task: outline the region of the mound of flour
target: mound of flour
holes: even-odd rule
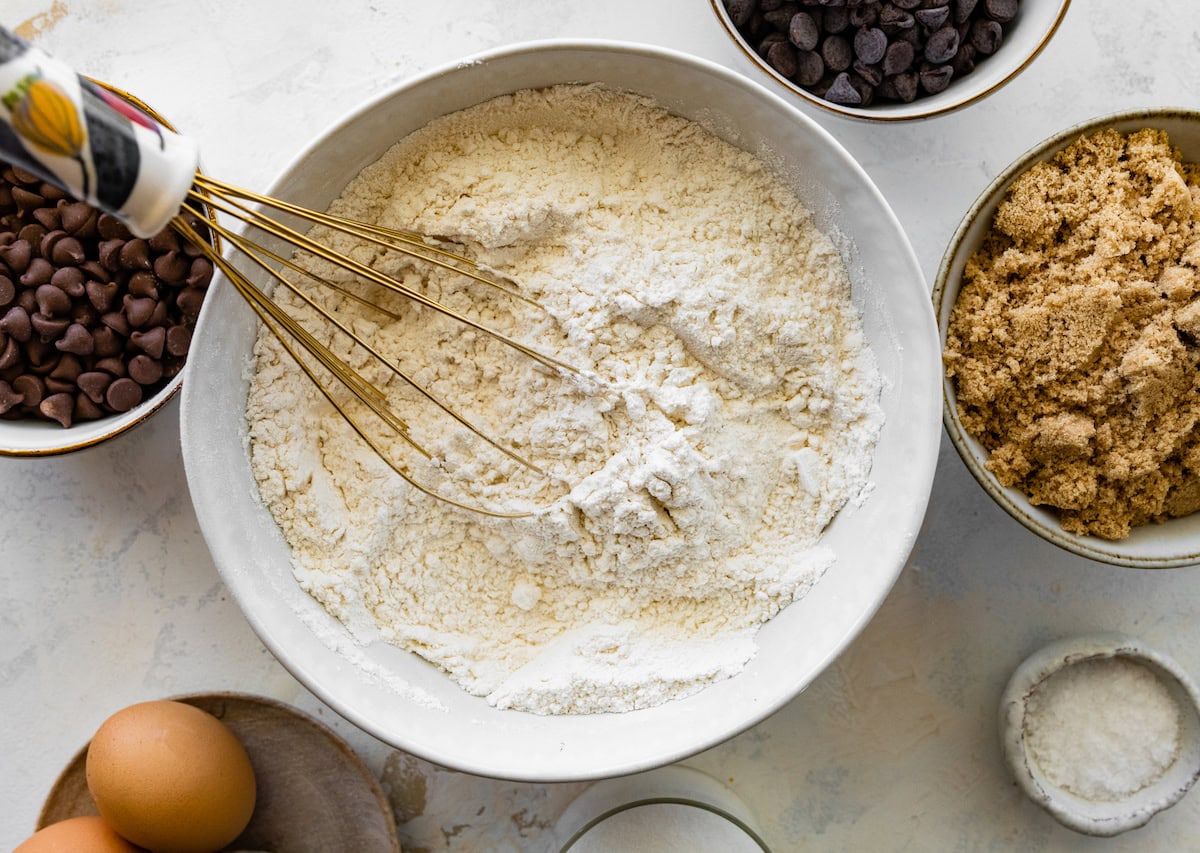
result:
[[[495,451],[331,333],[325,337],[383,387],[431,460],[424,460],[393,435],[384,443],[417,479],[465,502],[533,515],[495,519],[448,506],[411,488],[359,440],[266,331],[259,338],[247,412],[254,468],[263,498],[292,548],[297,581],[365,643],[381,638],[430,660],[466,689],[496,705],[542,713],[628,711],[683,696],[739,671],[754,654],[756,629],[815,584],[834,558],[817,540],[836,511],[864,489],[881,423],[879,376],[864,339],[841,258],[796,199],[760,161],[643,99],[592,86],[519,92],[441,119],[402,140],[351,184],[332,210],[363,220],[445,236],[481,262],[511,275],[537,307],[431,267],[342,242],[341,247],[474,319],[581,369],[583,378],[557,375],[478,332],[396,296],[384,300],[394,319],[338,297],[330,305],[424,387],[545,471],[540,475]]]

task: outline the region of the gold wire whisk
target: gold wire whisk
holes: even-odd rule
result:
[[[299,219],[368,241],[380,247],[462,275],[534,306],[538,304],[466,257],[431,244],[416,232],[386,228],[313,211],[198,174],[183,210],[202,219],[205,207],[232,217],[367,281],[399,294],[505,344],[550,369],[575,374],[575,368],[480,323],[381,272],[334,250],[246,204],[276,209]],[[432,456],[410,433],[408,425],[389,405],[385,393],[321,342],[225,255],[218,252],[181,212],[170,223],[184,237],[198,246],[227,278],[326,399],[348,423],[357,435],[404,480],[423,493],[455,506],[495,517],[524,517],[531,513],[501,511],[452,499],[422,484],[390,456],[366,427],[327,386],[292,343],[296,343],[416,452],[428,460]],[[284,270],[335,291],[394,319],[396,315],[341,285],[221,224],[214,216],[202,220],[222,239],[262,270],[272,282],[287,289],[373,359],[484,442],[536,474],[547,475],[540,467],[484,432],[444,400],[436,396],[314,298]]]

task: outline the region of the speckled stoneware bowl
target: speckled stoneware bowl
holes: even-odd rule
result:
[[[758,653],[742,672],[683,699],[628,713],[545,716],[497,708],[466,692],[422,658],[381,642],[359,646],[346,629],[300,588],[292,574],[290,551],[259,495],[249,462],[245,405],[257,319],[224,279],[217,279],[200,318],[188,364],[181,411],[183,457],[197,518],[223,578],[261,640],[304,684],[349,720],[388,743],[455,770],[516,780],[557,781],[623,775],[673,762],[731,737],[777,711],[816,678],[865,626],[892,587],[915,541],[929,496],[940,436],[939,357],[934,317],[919,265],[900,224],[864,171],[831,135],[778,96],[745,77],[713,63],[661,48],[601,41],[557,41],[515,46],[469,58],[394,87],[329,128],[289,167],[268,194],[322,211],[358,173],[401,138],[437,117],[522,89],[583,81],[649,96],[674,113],[700,121],[726,140],[762,157],[795,191],[846,258],[855,302],[863,312],[865,332],[885,380],[882,404],[886,419],[870,473],[874,487],[864,502],[841,511],[821,539],[838,560],[806,596],[789,606],[758,633]]]
[[[1178,567],[1200,563],[1200,513],[1134,529],[1128,538],[1116,541],[1064,532],[1054,512],[1032,504],[1022,492],[1002,486],[986,466],[988,454],[981,444],[965,430],[958,417],[953,382],[944,377],[944,425],[954,446],[977,481],[1012,517],[1045,540],[1076,554],[1108,564],[1147,569]],[[933,295],[943,348],[946,341],[950,315],[956,301],[967,259],[981,246],[997,208],[1012,182],[1036,163],[1046,161],[1080,137],[1110,127],[1124,133],[1147,127],[1164,129],[1187,162],[1200,162],[1200,112],[1170,108],[1161,108],[1118,113],[1090,120],[1069,128],[1036,145],[1015,161],[983,191],[960,223],[943,258],[935,280]]]
[[[806,102],[833,114],[873,121],[902,121],[922,119],[959,109],[977,101],[998,89],[1024,70],[1050,41],[1066,13],[1071,0],[1023,0],[1018,17],[1007,27],[1005,39],[995,54],[980,62],[970,73],[952,81],[945,90],[935,95],[920,97],[909,103],[880,102],[864,107],[836,104],[815,95],[777,72],[742,36],[732,22],[723,0],[709,0],[718,21],[746,58],[776,85]]]
[[[0,456],[29,457],[57,455],[90,447],[124,433],[142,423],[160,410],[180,389],[183,376],[181,371],[159,390],[128,411],[88,421],[79,421],[66,429],[54,422],[32,419],[10,420],[0,419]],[[174,129],[166,119],[137,97],[100,81],[106,88],[138,107],[169,129]]]
[[[1143,825],[1160,812],[1178,803],[1200,776],[1200,695],[1193,680],[1176,661],[1136,640],[1116,633],[1064,639],[1041,648],[1018,666],[1005,689],[1001,703],[999,721],[1004,758],[1022,790],[1063,825],[1081,833],[1098,836],[1113,836]],[[1145,666],[1159,678],[1179,708],[1179,748],[1177,758],[1156,782],[1120,800],[1103,802],[1082,798],[1052,782],[1027,752],[1027,716],[1029,699],[1042,682],[1074,664],[1119,657]]]

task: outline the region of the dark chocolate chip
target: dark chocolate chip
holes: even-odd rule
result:
[[[127,290],[131,295],[139,297],[158,297],[158,281],[153,273],[145,270],[139,270],[131,275],[126,284]]]
[[[32,211],[33,218],[41,225],[47,229],[53,230],[61,228],[61,212],[55,207],[41,207]],[[51,201],[48,197],[46,201]]]
[[[172,285],[179,285],[185,282],[191,269],[192,261],[177,250],[171,250],[156,257],[153,266],[154,274],[165,283]],[[789,73],[784,76],[791,76]]]
[[[74,382],[55,378],[52,373],[44,378],[47,394],[50,395],[63,393],[68,394],[73,394],[77,391]]]
[[[94,345],[93,355],[99,358],[104,358],[119,355],[124,349],[124,338],[105,325],[101,324],[93,329],[92,333]]]
[[[847,73],[843,72],[837,75],[825,94],[825,99],[833,103],[854,106],[862,104],[862,95],[851,82]]]
[[[949,62],[955,55],[959,47],[959,36],[957,30],[952,26],[945,26],[930,35],[924,50],[924,56],[927,61],[933,64],[940,64]]]
[[[74,266],[63,266],[56,270],[51,277],[50,283],[63,291],[73,298],[82,297],[85,293],[85,276],[82,270]]]
[[[1018,12],[1018,0],[984,0],[984,6],[985,14],[991,19],[1000,23],[1006,23],[1014,19]]]
[[[32,210],[45,204],[45,199],[38,193],[25,188],[25,187],[18,186],[13,188],[12,194],[14,203],[16,204],[19,210]]]
[[[974,69],[977,52],[975,48],[972,44],[966,43],[961,45],[954,58],[950,63],[956,75],[961,77]]]
[[[25,272],[33,256],[32,248],[28,242],[19,239],[7,245],[0,246],[0,257],[14,274],[19,276]]]
[[[166,228],[149,238],[148,243],[151,250],[156,254],[161,255],[179,251],[181,247],[181,241],[177,234],[170,228]]]
[[[58,422],[65,428],[71,426],[75,403],[73,396],[69,393],[54,393],[42,400],[37,408],[47,418]]]
[[[878,65],[866,65],[857,60],[852,66],[853,72],[868,86],[872,88],[876,87],[882,82],[883,76]]]
[[[45,386],[40,378],[32,374],[27,373],[19,376],[11,381],[12,389],[23,396],[23,405],[30,408],[36,408],[45,396]]]
[[[24,398],[23,394],[17,391],[6,381],[0,379],[0,414],[6,413],[23,402]]]
[[[797,71],[797,65],[796,48],[785,40],[781,39],[769,48],[765,58],[770,65],[783,76],[789,78],[793,77]]]
[[[125,244],[125,241],[118,238],[114,238],[102,241],[98,245],[98,259],[105,269],[111,272],[115,272],[121,269],[120,256],[121,251]]]
[[[898,31],[913,28],[915,21],[913,14],[890,3],[882,7],[879,15],[878,26],[891,35]]]
[[[128,319],[123,313],[116,311],[111,311],[101,315],[100,321],[112,331],[124,337],[128,337],[131,329]]]
[[[88,371],[80,374],[77,378],[76,383],[78,388],[94,402],[98,404],[104,402],[104,395],[113,378],[110,374],[100,371]]]
[[[0,274],[0,307],[6,306],[12,303],[16,294],[15,286],[10,278]]]
[[[853,52],[848,41],[839,35],[833,35],[826,38],[821,46],[821,54],[825,64],[828,69],[835,72],[842,72],[849,68],[853,59]]]
[[[75,266],[85,260],[86,256],[82,243],[76,238],[68,235],[54,244],[51,254],[51,260],[61,267]]]
[[[123,300],[123,311],[128,321],[129,326],[133,328],[142,328],[149,322],[157,303],[155,299],[147,297],[134,297],[127,294]]]
[[[178,325],[167,328],[165,349],[171,356],[180,357],[186,356],[189,350],[192,334],[190,327]]]
[[[872,65],[878,63],[883,59],[888,43],[887,37],[881,29],[875,28],[862,28],[855,34],[853,43],[854,51],[860,61],[865,64]]]
[[[989,55],[995,52],[1001,44],[1003,37],[1003,29],[1000,23],[994,20],[975,20],[972,24],[970,32],[970,43],[979,54]]]
[[[44,181],[39,184],[38,191],[41,196],[50,204],[55,204],[59,201],[67,197],[67,193],[59,187],[54,184]]]
[[[877,22],[881,4],[877,2],[862,2],[848,8],[850,26],[857,28],[874,26]]]
[[[44,343],[51,343],[63,334],[71,323],[67,317],[56,318],[47,316],[38,311],[30,316],[31,325]]]
[[[953,0],[954,22],[960,24],[967,21],[975,10],[977,4],[977,0]]]
[[[180,291],[176,299],[176,305],[184,316],[189,318],[194,319],[199,315],[205,292],[199,288],[187,287]]]
[[[104,415],[103,410],[93,401],[84,394],[77,394],[74,398],[75,406],[73,414],[75,422],[98,419]]]
[[[53,379],[68,381],[74,383],[81,374],[82,370],[81,360],[71,353],[63,353],[54,369],[50,374]]]
[[[110,357],[97,360],[94,366],[98,370],[103,371],[115,377],[123,377],[127,375],[127,366],[125,360],[119,357]]]
[[[804,11],[794,14],[789,23],[788,38],[799,49],[809,51],[815,49],[820,39],[820,31],[812,15]]]
[[[99,213],[97,223],[98,235],[104,240],[120,240],[124,241],[132,238],[132,234],[120,219],[108,213]]]
[[[848,11],[844,5],[834,6],[830,5],[824,12],[823,19],[823,28],[826,33],[833,34],[838,34],[847,30],[850,24]]]
[[[20,228],[17,234],[17,238],[26,242],[33,248],[38,247],[42,239],[46,235],[46,230],[40,223],[34,222],[28,222]]]
[[[909,70],[893,76],[891,79],[895,88],[896,98],[901,101],[907,103],[912,101],[916,98],[919,88],[919,77],[917,71]]]
[[[929,94],[937,94],[945,90],[953,76],[953,70],[950,65],[924,67],[919,73],[921,87]]]
[[[36,287],[48,283],[53,275],[54,269],[50,262],[41,257],[32,257],[26,270],[20,277],[20,283],[26,287]]]
[[[81,201],[66,203],[60,206],[62,228],[70,234],[77,237],[86,238],[95,235],[97,215],[95,209],[88,203]]]
[[[739,28],[745,26],[749,21],[752,15],[759,10],[757,0],[725,0],[726,9],[734,26]]]
[[[915,10],[914,15],[917,22],[928,31],[932,32],[940,28],[949,20],[950,14],[950,8],[947,4]]]
[[[120,265],[125,269],[132,270],[152,270],[152,263],[147,239],[137,238],[127,241],[122,247],[119,254]]]
[[[20,345],[14,338],[6,336],[6,340],[2,348],[0,346],[0,370],[7,370],[20,362],[22,353]]]
[[[119,288],[115,282],[106,283],[89,279],[85,285],[85,290],[91,304],[99,311],[104,312],[110,309],[113,305]]]
[[[168,331],[166,327],[160,325],[145,332],[136,331],[132,332],[129,339],[133,346],[154,359],[161,359],[164,349]]]
[[[32,331],[29,315],[25,308],[18,305],[10,308],[0,320],[0,331],[4,332],[16,340],[23,343],[30,340]]]
[[[126,412],[142,401],[142,387],[132,379],[123,377],[114,380],[106,390],[105,401],[113,410],[119,413]]]
[[[915,58],[914,48],[911,43],[903,41],[897,41],[890,44],[886,50],[882,64],[882,71],[885,76],[890,76],[909,69]]]
[[[94,350],[94,342],[92,334],[80,323],[71,323],[63,333],[61,339],[55,342],[56,348],[63,352],[83,356],[91,355]]]
[[[130,359],[128,366],[129,377],[141,385],[151,385],[157,382],[162,378],[163,370],[161,363],[144,354],[139,354]]]
[[[213,274],[213,262],[206,257],[197,257],[192,260],[188,276],[186,280],[186,285],[190,287],[203,289],[208,287],[211,281]]]
[[[36,288],[35,295],[40,313],[48,318],[62,316],[69,312],[71,305],[70,296],[62,289],[52,284],[45,283]]]

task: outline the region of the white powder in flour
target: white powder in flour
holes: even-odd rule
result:
[[[254,469],[265,501],[293,549],[295,574],[302,586],[365,642],[380,637],[436,663],[467,690],[498,706],[551,714],[625,711],[680,697],[739,671],[754,654],[756,629],[817,582],[834,558],[817,540],[834,513],[864,487],[881,422],[878,373],[863,337],[841,258],[791,192],[759,160],[643,99],[591,86],[520,92],[436,121],[401,141],[350,185],[333,209],[352,217],[447,236],[480,261],[512,275],[543,310],[423,265],[342,245],[469,316],[597,376],[591,385],[554,375],[485,336],[396,297],[394,322],[342,301],[337,309],[419,382],[548,472],[540,478],[454,425],[373,364],[363,370],[386,386],[416,438],[435,458],[428,464],[393,442],[416,476],[462,499],[500,508],[536,510],[530,518],[496,519],[452,508],[411,489],[354,436],[267,333],[260,336],[248,408]]]

